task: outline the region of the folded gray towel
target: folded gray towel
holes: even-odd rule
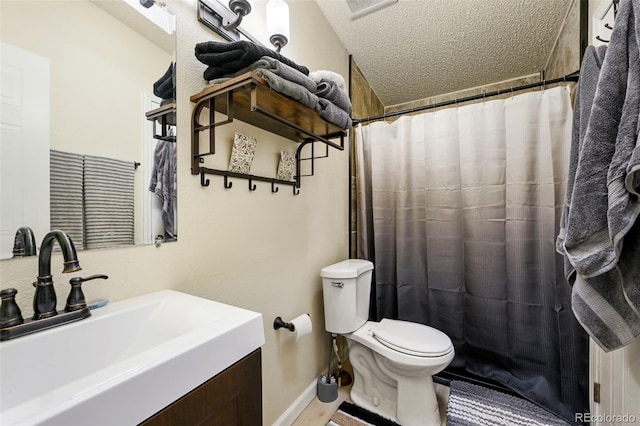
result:
[[[260,69],[269,71],[278,76],[302,86],[310,92],[313,92],[316,88],[316,83],[306,75],[295,69],[283,63],[276,59],[267,56],[263,56],[258,60],[246,67],[234,73],[223,76],[226,77],[233,77],[241,75],[247,72],[259,70]]]
[[[352,121],[348,113],[334,104],[328,100],[323,98],[319,98],[318,103],[316,109],[319,113],[325,120],[330,122],[345,130],[351,128],[352,124]]]
[[[316,83],[308,77],[295,69],[271,57],[263,57],[248,66],[233,73],[228,74],[210,81],[211,84],[219,84],[223,82],[249,72],[253,72],[265,80],[270,88],[291,98],[312,109],[316,109],[318,102],[318,97],[310,91],[316,89]]]
[[[199,43],[195,45],[195,56],[201,62],[209,66],[205,71],[203,77],[207,81],[233,73],[250,65],[259,59],[264,56],[272,57],[289,66],[296,69],[306,75],[310,74],[308,68],[297,64],[284,56],[272,50],[247,41],[242,40],[234,42],[216,42],[212,41]]]
[[[625,345],[640,337],[640,305],[635,297],[640,286],[640,274],[633,270],[638,256],[629,260],[629,255],[639,251],[640,240],[629,234],[640,212],[640,204],[636,195],[629,192],[628,187],[633,187],[640,164],[638,133],[640,102],[640,55],[637,38],[640,33],[640,0],[621,0],[614,27],[602,66],[586,132],[580,149],[566,223],[564,248],[577,276],[572,291],[572,306],[575,316],[591,336],[606,352]]]
[[[266,81],[270,88],[294,99],[304,105],[312,109],[316,109],[319,100],[317,96],[312,93],[303,86],[299,84],[286,79],[277,75],[270,70],[258,68],[253,71]]]
[[[317,86],[316,90],[313,92],[317,95],[330,101],[337,106],[350,114],[352,110],[352,104],[347,94],[333,81],[323,79]]]

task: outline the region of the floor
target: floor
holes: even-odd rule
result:
[[[343,401],[350,401],[349,396],[350,387],[346,388],[344,387],[338,389],[338,396],[337,400],[331,403],[323,403],[316,398],[311,402],[294,422],[292,426],[325,426],[335,411]],[[438,401],[442,426],[446,426],[446,410],[449,393],[449,387],[435,383],[436,393]]]

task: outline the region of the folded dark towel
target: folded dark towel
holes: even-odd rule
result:
[[[204,64],[209,66],[203,76],[207,81],[234,73],[248,66],[262,57],[267,56],[274,58],[306,75],[310,74],[308,68],[297,64],[289,59],[272,50],[247,41],[239,41],[226,43],[220,42],[209,41],[196,44],[195,49],[195,55],[198,60]]]
[[[326,99],[330,101],[337,106],[345,111],[350,114],[352,109],[352,105],[350,100],[347,94],[333,81],[323,79],[317,86],[316,91],[313,92],[318,96]]]
[[[172,62],[169,67],[163,76],[158,80],[154,83],[153,88],[154,94],[159,97],[163,99],[175,99],[175,89],[174,78],[175,66]]]

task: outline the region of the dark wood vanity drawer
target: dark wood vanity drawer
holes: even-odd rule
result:
[[[140,424],[146,426],[166,426],[173,425],[186,426],[190,425],[223,426],[253,426],[262,425],[262,391],[261,368],[261,349],[258,349],[247,356]]]

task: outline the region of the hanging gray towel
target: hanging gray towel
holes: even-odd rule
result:
[[[134,233],[134,191],[135,169],[132,161],[124,161],[110,158],[86,155],[84,159],[84,188],[86,247],[88,249],[130,245],[135,244]]]
[[[149,190],[155,194],[163,203],[161,215],[164,227],[164,235],[165,241],[175,241],[177,237],[175,216],[177,200],[176,157],[176,142],[157,140],[154,156],[154,161]],[[171,133],[174,132],[172,128]]]
[[[50,149],[50,228],[64,230],[71,238],[77,249],[85,249],[84,222],[84,197],[83,166],[84,156],[80,154],[64,152]]]
[[[638,130],[640,106],[640,54],[638,47],[640,0],[621,0],[618,12],[608,48],[602,65],[586,131],[579,152],[565,225],[564,250],[575,271],[572,295],[572,307],[576,317],[595,341],[607,352],[628,344],[640,337],[640,300],[634,298],[640,285],[640,275],[634,271],[634,253],[638,252],[637,230],[632,229],[640,212],[638,197],[634,193],[640,161]],[[571,281],[574,277],[570,272]]]
[[[565,204],[563,208],[559,232],[556,242],[556,250],[564,256],[565,277],[571,285],[575,280],[575,269],[569,260],[565,252],[564,245],[567,233],[567,224],[579,156],[585,136],[590,116],[600,72],[606,51],[606,45],[602,45],[597,48],[590,46],[586,48],[581,66],[578,90],[575,98],[572,131],[572,136]]]

